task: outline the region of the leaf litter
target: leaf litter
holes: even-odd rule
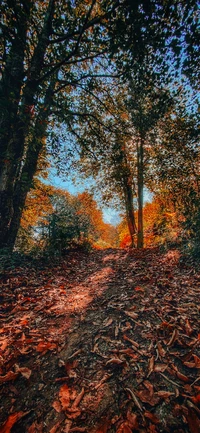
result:
[[[0,413],[0,433],[66,433],[77,432],[100,433],[167,433],[198,433],[200,429],[200,336],[199,332],[200,288],[200,273],[190,264],[179,262],[178,252],[174,250],[162,254],[157,249],[135,250],[124,250],[109,249],[93,252],[88,255],[81,252],[71,252],[58,263],[17,268],[3,273],[1,278],[2,292],[0,342],[0,382],[1,386]]]

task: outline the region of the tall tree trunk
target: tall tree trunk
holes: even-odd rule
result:
[[[133,201],[133,193],[130,179],[124,179],[124,183],[123,188],[125,200],[126,211],[126,215],[129,231],[131,239],[131,246],[134,247],[135,245],[135,237],[137,230],[135,220],[134,210]]]
[[[144,163],[143,159],[144,151],[144,139],[141,135],[139,142],[137,144],[137,164],[138,192],[138,223],[137,244],[137,248],[143,248],[144,246],[144,241],[143,222],[143,205],[144,197],[143,199],[144,193]]]
[[[15,1],[9,0],[9,7],[14,9],[17,15],[17,31],[14,38],[10,38],[10,48],[5,46],[4,59],[5,66],[2,73],[2,78],[0,88],[1,103],[2,103],[0,118],[0,126],[1,130],[0,141],[0,247],[5,245],[4,241],[13,213],[13,196],[15,176],[21,154],[20,147],[20,143],[17,139],[17,132],[20,127],[18,119],[18,114],[20,95],[22,89],[24,77],[24,65],[26,38],[27,28],[27,24],[30,12],[30,6],[29,2],[24,6],[17,6]]]
[[[12,249],[16,236],[18,226],[16,214],[20,222],[20,216],[22,212],[25,201],[26,195],[30,187],[31,182],[27,181],[28,187],[25,186],[25,181],[22,182],[22,174],[31,164],[28,160],[35,144],[30,141],[31,130],[36,127],[37,121],[35,118],[34,108],[38,97],[39,83],[44,57],[49,41],[49,36],[51,32],[51,23],[54,5],[54,0],[50,0],[47,10],[43,28],[40,34],[37,45],[34,51],[31,62],[28,75],[29,77],[22,91],[23,79],[24,47],[26,40],[26,36],[28,17],[23,10],[22,16],[25,22],[22,29],[24,32],[22,36],[20,31],[17,40],[17,47],[14,42],[10,50],[5,70],[2,90],[5,100],[7,91],[3,89],[9,89],[10,101],[7,109],[1,120],[5,134],[2,134],[2,138],[0,142],[0,147],[3,157],[0,166],[0,248],[7,247]],[[37,163],[34,158],[40,154],[36,145],[36,151],[32,160],[33,169],[36,169]],[[11,76],[8,70],[9,62],[12,65]],[[30,179],[34,176],[30,167]],[[21,193],[24,186],[25,193]],[[19,185],[21,184],[20,190],[19,194]],[[12,107],[13,103],[17,106]]]
[[[43,141],[46,134],[47,125],[48,119],[51,109],[54,86],[55,86],[55,81],[52,81],[48,89],[46,94],[45,101],[41,108],[36,121],[34,130],[37,132],[34,134],[28,146],[25,162],[15,186],[13,197],[13,213],[5,241],[8,248],[12,250],[14,246],[17,235],[19,228],[23,210],[25,205],[26,197],[32,186],[33,178],[37,168],[38,159],[43,147]]]

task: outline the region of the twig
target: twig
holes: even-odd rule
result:
[[[135,404],[139,409],[143,414],[143,409],[136,396],[133,391],[129,388],[125,388],[125,391],[129,392]]]
[[[196,379],[195,380],[190,386],[194,386],[193,385],[200,380],[200,376]]]
[[[169,382],[174,385],[178,387],[180,387],[182,386],[177,383],[171,380],[166,376],[162,373],[159,374],[163,377]]]

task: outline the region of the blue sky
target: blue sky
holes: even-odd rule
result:
[[[72,182],[69,177],[66,181],[65,181],[58,176],[55,172],[55,170],[51,170],[49,174],[48,181],[48,183],[57,188],[62,188],[60,189],[67,190],[70,194],[74,195],[78,195],[77,194],[90,189],[91,181],[85,180],[81,180],[81,182],[76,184]],[[106,223],[109,223],[113,225],[117,225],[120,221],[121,220],[120,215],[121,214],[111,207],[103,206],[98,203],[98,207],[102,210],[103,214],[103,218]],[[97,199],[95,196],[94,194],[94,198]]]
[[[81,181],[76,184],[69,178],[65,181],[59,177],[56,173],[56,170],[52,170],[49,174],[48,181],[48,183],[57,188],[62,188],[60,189],[67,190],[71,195],[76,195],[86,190],[90,190],[90,187],[92,183],[92,180],[85,180],[85,182],[82,178]],[[103,214],[103,218],[106,223],[109,223],[113,225],[116,225],[120,223],[121,219],[120,217],[121,211],[121,209],[118,213],[117,210],[111,207],[101,205],[97,197],[96,198],[94,194],[94,199],[96,199],[98,203],[98,207],[102,210]],[[152,194],[146,190],[144,193],[144,202],[149,202],[152,198]]]

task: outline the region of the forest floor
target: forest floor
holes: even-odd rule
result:
[[[73,432],[100,433],[165,433],[200,433],[200,273],[189,263],[179,261],[179,252],[174,250],[163,253],[156,249],[131,250],[107,249],[86,254],[79,252],[71,252],[58,263],[30,265],[24,265],[3,273],[1,279],[1,312],[0,317],[2,324],[0,331],[0,433],[69,433]]]

